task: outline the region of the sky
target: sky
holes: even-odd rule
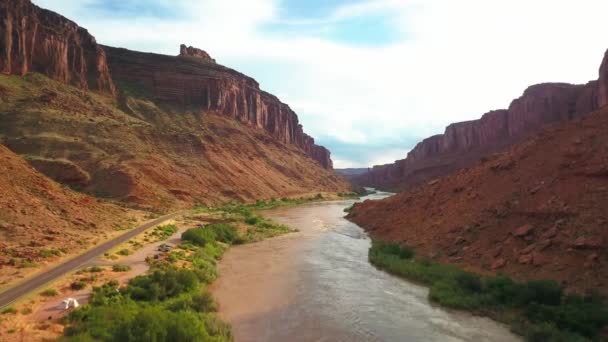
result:
[[[254,0],[33,0],[40,6],[60,13],[86,28],[103,44],[149,52],[177,55],[181,43],[202,48],[220,63],[256,78],[263,89],[276,95],[297,112],[306,132],[332,151],[335,167],[366,167],[405,158],[408,152],[423,138],[441,133],[449,123],[476,119],[489,110],[505,108],[530,85],[545,82],[585,83],[598,77],[598,69],[608,42],[606,38],[605,15],[608,11],[608,0]]]

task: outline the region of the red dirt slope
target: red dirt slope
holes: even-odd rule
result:
[[[127,228],[130,222],[127,218],[127,210],[117,206],[103,203],[90,197],[76,193],[55,183],[36,171],[27,162],[0,144],[0,288],[8,279],[14,280],[40,264],[58,257],[75,253],[96,242],[107,233],[111,234],[118,228]]]
[[[569,290],[582,291],[594,289],[608,295],[608,107],[578,120],[547,129],[535,138],[515,146],[503,154],[491,156],[475,166],[444,178],[438,179],[382,201],[367,201],[356,206],[350,218],[368,230],[375,237],[399,242],[415,247],[418,253],[443,261],[462,265],[471,270],[486,272],[504,272],[520,279],[554,279],[563,283]]]

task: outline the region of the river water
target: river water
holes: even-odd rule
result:
[[[518,341],[507,328],[486,318],[476,317],[464,312],[450,311],[434,306],[427,299],[428,289],[389,275],[376,269],[367,262],[370,240],[361,228],[345,219],[343,209],[353,204],[354,200],[318,203],[263,212],[264,216],[299,230],[298,232],[252,244],[231,248],[220,263],[220,278],[211,286],[220,306],[220,316],[232,325],[236,341],[488,341]],[[388,195],[382,192],[363,199],[378,199]]]

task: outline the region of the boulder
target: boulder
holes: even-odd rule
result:
[[[527,224],[520,227],[513,232],[513,235],[517,237],[524,237],[530,234],[534,229],[533,225]]]
[[[506,264],[506,260],[502,258],[499,259],[498,259],[491,265],[491,269],[494,270],[500,269],[504,267]]]

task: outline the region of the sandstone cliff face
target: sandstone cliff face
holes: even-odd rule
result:
[[[56,80],[77,86],[84,89],[90,89],[114,95],[115,89],[108,67],[104,50],[98,46],[93,36],[73,22],[53,12],[42,9],[34,5],[28,0],[2,0],[0,4],[0,72],[7,74],[25,75],[29,72],[36,72],[44,74]]]
[[[508,109],[492,111],[483,115],[481,119],[458,123],[448,126],[443,134],[430,137],[417,144],[404,160],[400,160],[392,164],[373,167],[369,172],[355,179],[361,185],[400,190],[406,189],[434,178],[442,176],[462,168],[470,166],[486,155],[499,151],[536,133],[547,125],[571,120],[576,117],[589,113],[608,104],[608,52],[600,69],[600,81],[592,81],[585,85],[575,85],[560,83],[550,83],[534,85],[525,90],[522,96],[511,103]]]
[[[208,61],[209,57],[198,57],[203,54],[209,56],[200,49],[181,47],[181,57],[196,57],[198,58],[183,58],[131,51],[124,49],[104,47],[108,54],[108,60],[114,77],[119,85],[127,89],[136,88],[148,94],[156,101],[173,104],[205,112],[212,112],[267,131],[280,142],[297,146],[326,169],[332,169],[332,164],[329,151],[323,147],[315,145],[313,138],[304,133],[297,116],[289,107],[271,94],[261,91],[258,84],[255,80],[229,68]]]

